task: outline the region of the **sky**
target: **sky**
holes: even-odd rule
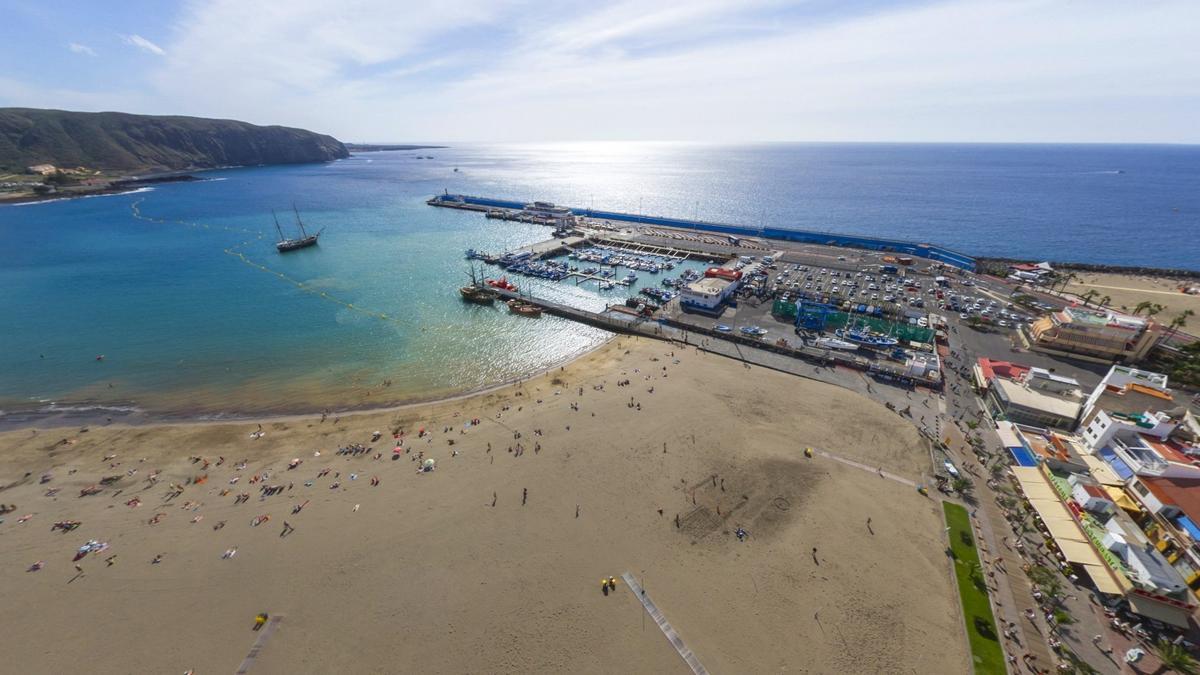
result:
[[[1200,0],[744,0],[616,1],[424,0],[211,0],[167,1],[0,0],[0,106],[205,116],[304,127],[349,141],[484,142],[643,140],[719,142],[799,141],[1200,143]]]

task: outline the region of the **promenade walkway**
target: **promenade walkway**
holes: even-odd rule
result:
[[[648,615],[652,618],[695,675],[707,675],[707,671],[693,652],[686,646],[661,612],[638,583],[631,573],[625,572],[622,577],[628,587],[640,601]]]
[[[276,615],[271,617],[266,625],[261,628],[256,639],[247,655],[240,665],[235,675],[243,675],[249,672],[251,668],[267,642],[271,636],[283,619],[283,615]]]

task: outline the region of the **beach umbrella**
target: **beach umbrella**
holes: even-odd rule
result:
[[[422,463],[423,468],[432,469],[436,464],[435,460],[431,458],[426,458]]]

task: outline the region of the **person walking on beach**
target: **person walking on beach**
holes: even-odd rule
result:
[[[527,488],[523,488],[523,494],[522,503],[523,507],[526,504],[527,500],[528,491]]]
[[[268,612],[262,612],[255,616],[255,624],[253,628],[254,631],[259,631],[265,625],[269,618]]]

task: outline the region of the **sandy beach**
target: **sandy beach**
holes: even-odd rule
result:
[[[1200,283],[1193,279],[1143,276],[1126,274],[1080,272],[1077,279],[1066,287],[1067,292],[1082,294],[1094,289],[1098,294],[1098,298],[1106,296],[1110,298],[1109,306],[1131,312],[1142,301],[1163,305],[1164,309],[1155,316],[1156,320],[1166,323],[1183,311],[1189,309],[1200,314],[1200,296],[1184,294],[1179,287],[1192,287]],[[1196,332],[1196,327],[1189,327],[1188,332]]]
[[[0,503],[17,505],[0,526],[0,589],[6,617],[0,648],[17,673],[234,672],[261,635],[265,642],[249,672],[682,672],[689,669],[621,579],[626,571],[635,577],[709,672],[884,673],[961,673],[970,671],[960,611],[945,555],[940,504],[868,467],[921,483],[930,458],[914,427],[883,407],[843,389],[656,342],[622,337],[578,360],[521,384],[461,399],[385,412],[266,421],[244,422],[13,430],[0,435]],[[802,452],[809,446],[865,464],[867,470]],[[252,630],[259,611],[279,621],[260,634]],[[109,544],[107,549],[71,560],[90,541]],[[616,576],[617,587],[605,595],[599,580]],[[60,520],[81,522],[68,532],[51,529]],[[355,443],[372,448],[356,454],[338,454]],[[417,471],[425,459],[436,460],[433,472]]]

